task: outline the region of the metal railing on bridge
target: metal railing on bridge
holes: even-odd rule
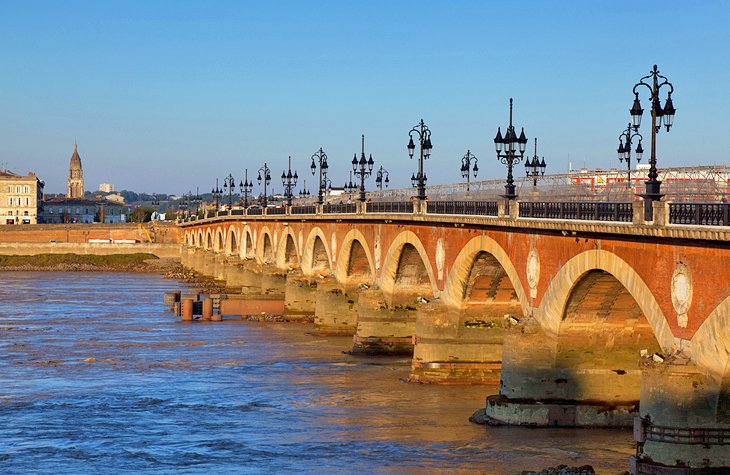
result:
[[[412,203],[408,201],[381,201],[379,202],[368,202],[366,205],[366,211],[369,213],[413,213],[414,209]]]
[[[329,203],[324,205],[323,206],[323,213],[328,214],[338,214],[357,213],[357,205],[353,203]]]
[[[498,216],[498,201],[427,201],[427,214],[444,214],[467,215]]]
[[[518,203],[519,207],[518,218],[596,221],[632,223],[636,202],[562,201],[523,201]],[[316,205],[295,205],[288,208],[283,206],[267,208],[264,214],[264,208],[253,206],[245,209],[239,208],[218,211],[212,210],[181,218],[178,222],[190,222],[203,219],[227,216],[298,215],[341,214],[419,214],[411,201],[379,201],[365,203],[361,208],[355,203],[328,203],[320,207]],[[666,223],[677,225],[714,226],[730,226],[730,203],[715,202],[706,203],[670,202],[662,204],[667,207]],[[479,216],[510,217],[507,206],[502,210],[498,201],[476,200],[461,200],[457,201],[436,200],[428,201],[422,212],[431,215]]]
[[[632,202],[520,202],[519,207],[519,216],[527,218],[582,220],[625,222],[632,222],[633,216]]]
[[[722,226],[730,226],[730,203],[669,203],[669,223],[674,224],[697,225]]]
[[[295,215],[312,214],[316,214],[316,209],[317,209],[316,205],[301,205],[297,206],[292,206],[290,209],[290,213]]]

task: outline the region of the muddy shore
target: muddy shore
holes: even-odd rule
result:
[[[163,274],[166,278],[179,280],[193,285],[205,293],[225,293],[225,285],[210,278],[206,277],[184,268],[177,259],[161,258],[149,253],[97,255],[63,254],[15,255],[0,255],[0,271],[7,271],[30,272],[36,271],[49,272],[122,272]]]

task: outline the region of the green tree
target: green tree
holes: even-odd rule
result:
[[[150,221],[151,215],[154,211],[152,208],[142,207],[138,207],[133,210],[128,216],[128,222],[146,222]]]

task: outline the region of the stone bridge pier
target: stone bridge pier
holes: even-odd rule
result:
[[[332,277],[318,279],[316,286],[314,322],[319,331],[326,333],[332,333],[354,335],[357,329],[358,317],[358,305],[360,293],[368,289],[355,284],[343,285],[339,283]]]

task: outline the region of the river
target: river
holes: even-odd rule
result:
[[[593,465],[597,472],[613,474],[628,469],[627,457],[634,452],[630,430],[487,428],[469,423],[467,419],[497,389],[481,386],[440,386],[403,383],[409,372],[409,359],[355,357],[342,353],[350,347],[351,338],[314,336],[310,325],[248,322],[231,318],[221,322],[182,323],[162,306],[163,291],[185,288],[183,284],[148,274],[0,272],[0,473],[291,473],[510,473],[559,465]]]

